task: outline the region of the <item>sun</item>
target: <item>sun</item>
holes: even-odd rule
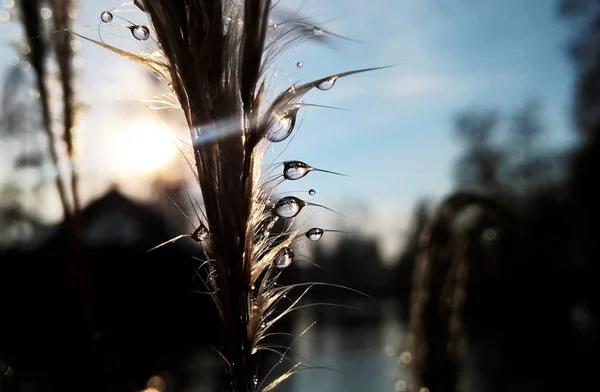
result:
[[[142,121],[133,123],[119,131],[112,156],[112,165],[116,171],[119,177],[152,177],[159,176],[175,163],[176,159],[180,153],[175,143],[176,140],[173,134],[161,124],[149,121]]]

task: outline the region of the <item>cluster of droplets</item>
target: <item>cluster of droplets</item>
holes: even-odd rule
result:
[[[143,25],[132,24],[128,27],[131,32],[132,36],[139,41],[145,41],[149,39],[150,35],[150,30],[147,26]],[[109,11],[105,11],[101,13],[100,18],[102,22],[107,24],[112,22],[114,18],[113,13]]]
[[[270,230],[279,219],[293,219],[301,212],[304,207],[309,206],[323,207],[322,205],[311,203],[294,196],[286,196],[281,198],[271,205],[270,209],[271,217],[268,218],[266,228],[264,232],[265,237],[270,236]],[[283,162],[283,177],[287,180],[297,180],[302,178],[312,171],[317,171],[340,175],[339,173],[329,171],[315,168],[304,162],[295,160],[291,160]],[[279,251],[275,257],[275,266],[278,268],[285,268],[292,263],[294,256],[294,252],[288,247],[284,247]],[[315,242],[321,239],[326,231],[337,231],[335,230],[325,230],[321,228],[315,227],[304,233],[305,237],[311,241]],[[311,188],[308,192],[310,196],[316,195],[316,190]]]

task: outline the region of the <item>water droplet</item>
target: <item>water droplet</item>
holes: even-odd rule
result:
[[[110,23],[113,19],[113,15],[112,13],[108,11],[104,11],[101,15],[101,21],[104,23]]]
[[[273,30],[277,29],[278,25],[277,23],[276,23],[272,25]]]
[[[276,215],[282,218],[292,218],[298,215],[301,210],[306,204],[304,201],[293,196],[288,196],[280,199],[275,203],[274,212]]]
[[[10,19],[10,14],[6,11],[2,10],[1,12],[0,10],[0,22],[8,22]]]
[[[260,325],[260,328],[264,329],[266,327],[266,323],[262,322]]]
[[[331,89],[335,84],[338,78],[335,76],[323,81],[316,86],[319,90],[326,91]]]
[[[303,66],[303,62],[297,62],[296,66],[298,67],[296,68],[302,68]]]
[[[497,233],[495,229],[491,228],[488,228],[483,231],[482,236],[483,240],[487,242],[491,242],[495,240],[497,237]]]
[[[312,196],[314,196],[316,194],[316,190],[314,189],[310,189],[309,191],[309,195]]]
[[[410,363],[412,359],[411,353],[408,351],[404,351],[400,356],[400,361],[404,364],[410,364]]]
[[[280,250],[275,259],[275,263],[276,267],[281,268],[285,268],[292,264],[295,254],[289,247],[284,247],[284,248]]]
[[[323,229],[319,228],[313,228],[309,230],[305,233],[305,234],[308,239],[312,241],[317,241],[321,239],[325,231]]]
[[[406,391],[407,387],[406,382],[402,380],[398,380],[395,384],[395,391],[398,392],[402,392]]]
[[[139,25],[135,25],[129,27],[134,37],[135,38],[140,41],[144,41],[148,39],[150,36],[150,31],[148,27],[147,26]]]
[[[290,180],[297,180],[303,178],[308,172],[312,170],[311,166],[303,162],[299,161],[286,161],[284,163],[283,174],[285,179]]]
[[[313,35],[317,36],[324,35],[326,34],[325,30],[324,30],[321,28],[314,26],[312,30]]]
[[[279,219],[279,217],[278,216],[274,216],[269,219],[269,222],[267,226],[267,230],[269,230],[273,228],[276,223]]]
[[[253,380],[254,387],[255,387],[259,384],[258,383],[259,380],[257,375],[254,375]]]
[[[52,16],[52,11],[50,8],[44,7],[40,9],[40,14],[42,19],[47,20],[51,18]]]
[[[273,115],[270,121],[266,136],[270,141],[275,143],[280,142],[288,138],[294,129],[298,110],[297,108],[291,110],[287,112],[282,116]]]
[[[192,233],[191,237],[198,242],[204,241],[208,238],[209,234],[209,233],[205,226],[201,225]]]

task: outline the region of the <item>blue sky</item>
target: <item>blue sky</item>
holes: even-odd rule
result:
[[[571,142],[570,106],[574,76],[566,51],[568,32],[566,24],[558,18],[554,0],[337,0],[283,0],[281,6],[301,10],[302,16],[311,16],[327,29],[362,42],[335,41],[335,46],[322,46],[309,43],[292,49],[277,61],[277,88],[285,88],[292,81],[304,81],[351,69],[390,65],[396,67],[340,80],[332,90],[311,92],[306,98],[307,102],[343,107],[346,111],[315,108],[301,111],[302,125],[279,159],[300,159],[314,166],[350,174],[351,178],[334,177],[317,173],[283,188],[290,190],[317,189],[317,194],[312,200],[341,211],[359,221],[362,215],[354,212],[359,205],[370,210],[375,218],[363,223],[366,231],[384,233],[392,243],[406,226],[413,203],[423,196],[438,197],[451,190],[451,166],[460,149],[451,136],[453,116],[461,109],[476,107],[492,108],[510,112],[531,98],[539,98],[544,105],[549,145],[563,145]],[[112,179],[123,182],[110,165],[113,141],[122,135],[121,128],[138,116],[147,116],[143,109],[119,101],[125,99],[140,100],[156,93],[146,82],[140,69],[115,55],[84,42],[81,54],[84,60],[81,70],[80,97],[90,106],[81,123],[82,166],[89,174],[90,189],[96,193]],[[79,17],[75,24],[78,32],[97,39],[100,12],[118,5],[116,1],[80,0]],[[136,48],[136,43],[123,26],[103,26],[101,35],[110,42],[126,49]],[[5,43],[15,27],[0,23],[0,36]],[[10,48],[1,47],[0,55],[3,66],[11,59]],[[144,20],[140,13],[120,14],[132,20]],[[282,149],[283,143],[274,146],[269,156],[276,156]],[[298,60],[305,65],[299,69],[295,65]]]

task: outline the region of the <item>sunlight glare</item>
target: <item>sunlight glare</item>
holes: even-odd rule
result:
[[[120,137],[116,141],[115,152],[113,156],[113,161],[114,169],[117,173],[119,177],[137,177],[142,176],[147,177],[158,176],[172,165],[180,153],[176,146],[174,136],[160,124],[155,122],[146,121],[133,124],[125,128],[120,131]]]

